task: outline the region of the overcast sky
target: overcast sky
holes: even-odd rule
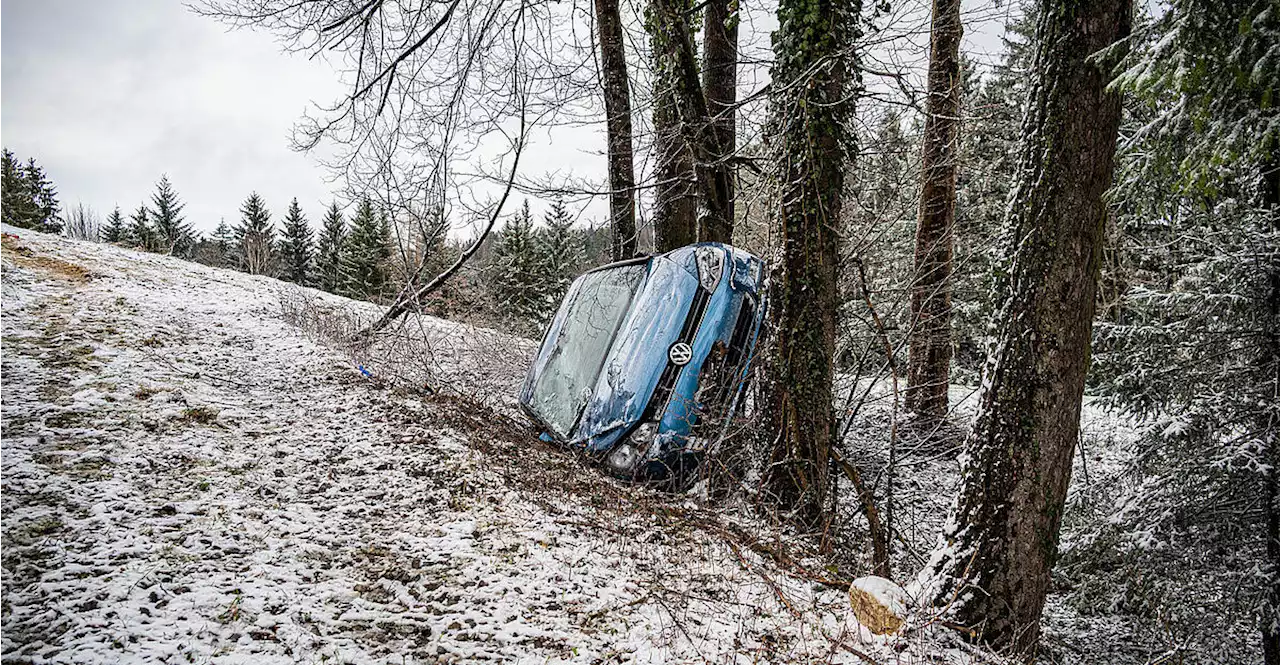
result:
[[[334,189],[311,157],[291,151],[288,142],[291,128],[313,99],[330,100],[342,89],[332,70],[322,63],[283,54],[269,35],[247,31],[228,32],[221,24],[195,15],[175,0],[5,0],[0,7],[0,132],[4,145],[21,158],[35,157],[58,187],[63,208],[82,202],[105,216],[117,203],[126,214],[149,197],[162,174],[167,174],[186,205],[186,218],[200,231],[212,230],[221,216],[234,224],[240,203],[253,190],[262,194],[277,217],[295,195],[314,225]]]
[[[323,209],[338,190],[312,156],[295,152],[288,146],[292,126],[314,101],[327,102],[346,91],[326,62],[283,53],[270,35],[247,30],[230,31],[213,19],[197,16],[177,0],[4,0],[0,7],[0,138],[20,158],[35,157],[57,186],[64,209],[81,201],[104,216],[117,204],[127,214],[149,198],[160,175],[167,174],[185,205],[186,218],[198,231],[210,232],[222,217],[235,224],[241,202],[253,190],[261,194],[278,220],[291,197],[297,197],[311,223],[317,226]],[[545,133],[535,137],[528,163],[555,173],[604,178],[603,138],[597,130],[578,129],[551,142]],[[968,0],[965,50],[986,60],[998,49],[999,28],[1009,9]],[[928,45],[927,30],[891,45],[893,59],[926,60]],[[744,26],[744,32],[758,31],[765,44],[772,25],[770,8],[756,8],[765,24]],[[607,206],[602,198],[584,211],[588,218],[603,218]],[[743,94],[764,84],[744,70]]]

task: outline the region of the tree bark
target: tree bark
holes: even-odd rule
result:
[[[709,0],[704,12],[704,28],[702,86],[705,95],[709,117],[708,138],[712,163],[708,165],[709,186],[714,190],[710,198],[718,202],[719,214],[705,214],[699,219],[698,241],[732,243],[734,221],[734,189],[733,170],[728,164],[736,149],[736,91],[738,24],[738,0]]]
[[[603,91],[607,118],[608,172],[610,191],[610,226],[612,233],[612,257],[614,261],[627,259],[637,255],[637,236],[635,214],[635,183],[633,153],[630,93],[624,38],[618,0],[595,0]]]
[[[948,408],[949,369],[952,357],[951,332],[951,284],[956,196],[956,178],[961,81],[959,46],[963,32],[960,16],[960,0],[934,0],[933,8],[926,122],[922,148],[922,184],[919,202],[915,255],[915,268],[911,299],[912,328],[909,346],[908,380],[905,401],[906,408],[932,421],[944,418]]]
[[[651,36],[655,73],[652,119],[656,160],[655,172],[653,221],[656,252],[666,252],[697,241],[697,179],[693,154],[687,141],[681,117],[682,71],[682,52],[686,44],[692,50],[692,31],[684,14],[690,9],[688,0],[652,0],[649,9],[648,25]]]
[[[779,198],[777,223],[782,255],[774,267],[771,301],[774,329],[772,357],[763,394],[762,417],[772,441],[769,462],[762,483],[784,511],[801,522],[820,529],[828,523],[824,506],[827,496],[831,451],[835,435],[832,388],[837,302],[836,270],[843,182],[852,139],[847,129],[854,110],[850,89],[858,80],[856,63],[852,58],[860,0],[781,0],[778,9],[779,30],[774,35],[776,57],[772,72],[775,143]]]
[[[1131,2],[1046,0],[1038,23],[1035,75],[1024,122],[1018,186],[1006,222],[1006,264],[996,278],[1003,305],[997,317],[998,333],[988,356],[974,429],[966,444],[959,492],[942,546],[934,559],[934,572],[940,575],[934,600],[952,622],[993,647],[1034,658],[1040,618],[1056,556],[1060,524],[1079,427],[1106,207],[1102,197],[1111,180],[1120,109],[1120,97],[1105,90],[1109,78],[1103,66],[1087,57],[1128,34],[1131,21]]]

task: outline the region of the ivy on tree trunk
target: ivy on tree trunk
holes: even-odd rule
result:
[[[853,139],[848,127],[854,113],[852,90],[860,79],[852,49],[858,35],[855,22],[860,10],[860,0],[781,0],[778,9],[779,30],[774,35],[776,58],[772,71],[774,124],[779,203],[776,222],[781,243],[781,258],[774,266],[771,302],[774,329],[773,350],[761,412],[772,442],[764,483],[783,511],[819,529],[825,525],[830,455],[835,436],[832,386],[838,292],[836,283],[842,188]]]

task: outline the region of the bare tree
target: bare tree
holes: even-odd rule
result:
[[[933,569],[940,577],[934,600],[950,621],[981,641],[1030,656],[1039,638],[1039,621],[1057,552],[1058,535],[1078,436],[1084,382],[1088,365],[1099,256],[1107,208],[1102,197],[1111,180],[1120,113],[1120,97],[1106,88],[1110,77],[1100,61],[1089,58],[1128,35],[1132,11],[1130,2],[1050,0],[1044,4],[1038,24],[1034,77],[1024,122],[1018,185],[1006,221],[1006,266],[1000,273],[997,289],[1004,303],[997,317],[998,332],[988,355],[975,425],[967,443],[956,504]]]
[[[734,218],[733,210],[734,192],[733,172],[729,163],[736,150],[736,118],[738,35],[739,12],[737,0],[709,0],[704,11],[702,86],[706,98],[710,124],[708,128],[709,158],[714,160],[709,177],[713,192],[710,198],[718,202],[720,209],[714,214],[705,214],[699,220],[697,237],[699,241],[732,242]]]
[[[627,69],[625,44],[618,0],[594,0],[596,16],[602,85],[607,120],[610,223],[612,234],[612,257],[615,261],[633,257],[637,252],[637,235],[635,211],[635,181],[632,140],[630,85]]]
[[[683,97],[691,94],[684,59],[693,59],[693,31],[687,18],[691,8],[689,0],[651,0],[648,11],[647,25],[650,32],[654,78],[652,117],[655,153],[653,219],[655,249],[661,253],[695,242],[697,238],[697,180],[693,150],[684,126],[691,119],[681,113],[691,104]],[[701,99],[702,93],[694,71],[694,94]]]
[[[98,242],[101,226],[98,214],[82,203],[78,204],[64,213],[62,217],[63,227],[63,232],[68,238]]]
[[[951,282],[956,196],[956,178],[960,100],[962,90],[959,49],[963,30],[960,17],[960,0],[934,0],[933,9],[925,132],[922,148],[922,182],[917,220],[914,279],[911,297],[912,330],[910,339],[906,407],[934,422],[947,414],[949,373],[952,354],[951,335]]]

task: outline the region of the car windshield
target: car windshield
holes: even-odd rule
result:
[[[646,274],[647,265],[642,263],[619,266],[585,274],[566,312],[549,359],[537,379],[531,395],[530,406],[547,425],[561,438],[568,438],[581,412],[590,398],[614,338]]]

